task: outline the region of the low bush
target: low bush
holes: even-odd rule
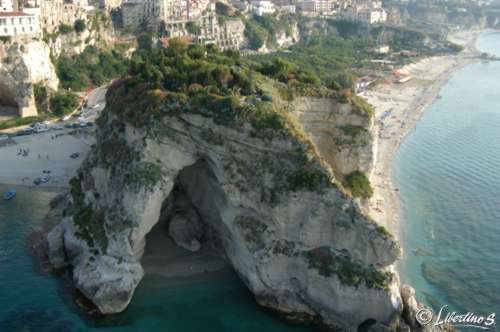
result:
[[[357,198],[370,198],[373,194],[373,190],[369,180],[365,174],[359,171],[354,171],[345,177],[345,181],[344,185],[349,188],[353,196]]]

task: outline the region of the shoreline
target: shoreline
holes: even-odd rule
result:
[[[475,44],[480,34],[486,33],[492,30],[476,30],[472,31],[459,32],[449,36],[448,40],[464,46],[464,50],[456,55],[449,55],[426,58],[405,66],[413,76],[413,80],[404,84],[388,83],[364,92],[359,95],[373,105],[375,112],[375,124],[373,129],[375,134],[374,145],[375,162],[370,178],[374,192],[373,196],[364,207],[365,211],[380,225],[386,227],[401,244],[405,227],[402,217],[403,211],[402,200],[393,178],[394,160],[401,144],[410,133],[415,130],[421,118],[439,96],[440,91],[449,81],[455,73],[469,65],[480,61]],[[401,274],[399,261],[396,265],[396,269]]]
[[[48,183],[40,184],[40,187],[45,187],[68,188],[70,179],[74,176],[82,161],[90,150],[91,145],[95,143],[95,138],[92,132],[85,129],[66,129],[58,131],[51,131],[34,135],[22,136],[12,138],[0,145],[0,154],[3,156],[0,159],[0,184],[8,186],[16,186],[35,187],[34,180],[44,176],[50,176]],[[74,158],[70,156],[75,153],[78,153],[78,157]]]

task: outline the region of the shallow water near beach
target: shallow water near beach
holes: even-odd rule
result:
[[[482,62],[467,66],[455,74],[440,92],[440,96],[423,116],[415,131],[406,138],[396,157],[394,167],[395,186],[400,188],[402,203],[402,239],[405,255],[401,268],[404,280],[416,287],[418,297],[436,310],[447,303],[451,309],[463,312],[472,312],[485,315],[492,313],[500,314],[500,107],[500,62]],[[500,55],[500,33],[488,33],[480,36],[476,46],[482,51]]]
[[[198,277],[191,277],[187,280],[166,283],[161,277],[147,277],[141,282],[129,307],[124,313],[100,318],[88,319],[74,306],[71,291],[67,289],[61,279],[38,271],[30,252],[28,240],[29,235],[40,226],[44,215],[48,212],[50,200],[57,195],[58,191],[53,189],[17,187],[17,196],[11,201],[0,201],[0,332],[34,331],[39,332],[115,331],[166,331],[183,332],[218,331],[245,331],[249,332],[262,331],[276,332],[293,331],[300,332],[313,331],[306,328],[289,325],[271,313],[258,306],[244,285],[232,271],[226,270]],[[0,185],[0,193],[6,192],[11,186]]]

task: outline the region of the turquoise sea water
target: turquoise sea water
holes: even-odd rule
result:
[[[441,98],[437,99],[402,145],[395,160],[395,183],[400,189],[403,208],[403,241],[405,256],[402,263],[403,279],[414,285],[420,298],[436,310],[446,304],[456,310],[488,314],[493,312],[500,316],[500,62],[483,62],[468,66],[456,73],[440,92]],[[500,55],[500,33],[487,33],[479,38],[477,47],[483,51]]]
[[[165,288],[161,278],[147,277],[142,281],[128,309],[122,314],[88,320],[74,305],[71,293],[59,278],[39,272],[30,254],[28,236],[40,225],[42,217],[47,213],[50,200],[58,193],[54,190],[25,188],[19,187],[16,198],[8,202],[0,201],[0,332],[25,332],[126,331],[166,331],[170,332],[233,331],[305,332],[310,330],[303,327],[291,326],[255,304],[251,294],[232,271],[222,271],[209,277],[193,278],[187,283]],[[0,192],[5,192],[8,188],[0,184]]]

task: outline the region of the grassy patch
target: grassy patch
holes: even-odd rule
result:
[[[354,197],[359,198],[357,197],[364,198],[370,198],[373,194],[373,190],[369,180],[365,174],[359,171],[355,171],[346,176],[344,184],[351,192]]]
[[[99,248],[103,254],[107,251],[108,241],[105,229],[105,215],[104,211],[94,211],[92,205],[85,203],[85,196],[81,186],[81,176],[71,179],[70,184],[70,192],[72,196],[73,204],[71,208],[73,215],[73,221],[77,229],[75,234],[86,242],[90,248]]]
[[[320,170],[309,170],[306,168],[301,168],[294,171],[288,175],[289,190],[293,191],[304,190],[314,191],[318,191],[327,187],[332,184],[327,174]]]
[[[3,121],[0,122],[0,130],[12,128],[25,125],[29,125],[36,122],[44,121],[47,118],[43,116],[31,116],[33,117],[15,118]]]
[[[354,95],[350,97],[352,108],[354,112],[359,114],[362,115],[373,117],[374,115],[373,107],[367,102],[362,98],[356,95]]]
[[[341,129],[344,134],[353,138],[364,132],[366,132],[366,130],[364,127],[360,126],[348,125],[344,125],[346,126],[342,126],[338,128]]]
[[[389,232],[389,230],[383,226],[378,226],[377,229],[378,232],[384,236],[388,238],[394,239],[392,238],[394,238],[393,234]]]
[[[146,162],[142,162],[135,166],[131,172],[126,175],[127,183],[132,185],[152,187],[159,182],[162,178],[162,171],[161,167],[157,164],[150,163]]]
[[[321,276],[328,277],[333,275],[337,275],[341,282],[350,286],[357,287],[364,283],[368,288],[381,289],[388,289],[390,283],[393,277],[393,273],[380,271],[372,267],[365,267],[358,263],[354,262],[347,256],[336,254],[326,247],[321,247],[303,253],[308,262],[310,268],[316,269]]]

